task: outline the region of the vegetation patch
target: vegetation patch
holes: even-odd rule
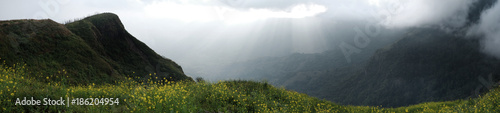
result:
[[[386,108],[366,106],[343,106],[328,101],[322,100],[292,91],[274,87],[266,83],[240,80],[224,81],[213,83],[201,81],[197,83],[189,81],[172,82],[174,81],[158,82],[150,79],[146,82],[137,82],[132,78],[113,84],[104,84],[98,85],[94,84],[74,86],[70,86],[65,83],[65,76],[69,76],[64,71],[51,74],[58,76],[49,76],[50,74],[39,74],[33,75],[26,69],[26,65],[18,64],[14,66],[7,66],[3,63],[0,67],[0,96],[1,112],[172,112],[279,112],[500,112],[500,90],[495,89],[477,99],[422,103],[417,105],[395,108]],[[49,98],[53,99],[66,98],[118,98],[120,104],[116,105],[105,105],[83,106],[79,105],[61,106],[45,106],[41,105],[29,106],[25,106],[15,105],[16,98],[25,98],[23,97],[38,99]],[[61,82],[41,82],[42,80],[33,78],[32,76],[46,77],[47,80],[53,77],[59,77]],[[154,74],[146,75],[147,76],[154,76]],[[154,79],[158,78],[150,77]]]

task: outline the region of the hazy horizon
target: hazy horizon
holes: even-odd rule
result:
[[[20,0],[16,1],[1,1],[0,20],[23,19],[43,19],[48,18],[60,23],[81,18],[98,13],[111,12],[119,16],[128,32],[149,46],[159,54],[173,60],[182,66],[187,74],[195,77],[200,76],[213,79],[209,74],[199,75],[197,74],[224,65],[264,57],[273,57],[284,56],[294,53],[319,53],[345,47],[355,47],[365,53],[364,48],[377,41],[390,41],[401,35],[404,30],[415,27],[441,26],[443,30],[451,31],[468,26],[467,16],[470,7],[476,0],[356,0],[206,0],[112,0],[108,1],[94,0],[73,1],[69,0],[44,0],[37,2],[31,2],[27,0]],[[483,36],[483,51],[500,58],[500,42],[499,15],[500,7],[498,1],[492,8],[481,13],[481,18],[468,29],[467,36]],[[369,38],[359,42],[352,40],[358,38],[359,31],[367,34]],[[356,60],[346,56],[346,62]],[[341,50],[337,53],[347,54]]]

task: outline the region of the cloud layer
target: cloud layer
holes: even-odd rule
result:
[[[393,21],[387,26],[394,27],[411,27],[427,25],[445,24],[451,27],[461,27],[466,23],[467,19],[466,19],[468,11],[470,4],[474,2],[473,0],[411,0],[406,2],[401,7],[400,12],[388,21]]]
[[[497,2],[493,7],[485,11],[481,14],[480,20],[478,24],[470,28],[469,34],[475,35],[479,35],[483,37],[482,43],[483,47],[483,51],[498,58],[500,58],[500,6],[500,2]]]
[[[160,54],[176,61],[184,67],[187,72],[192,72],[200,68],[268,56],[281,56],[293,53],[317,53],[332,49],[342,42],[353,44],[352,38],[356,35],[354,28],[366,30],[365,25],[371,25],[385,32],[401,32],[402,29],[432,25],[444,26],[446,28],[460,28],[466,26],[470,5],[481,0],[77,0],[42,0],[38,2],[33,2],[29,0],[16,0],[14,1],[0,1],[0,20],[31,18],[49,18],[62,23],[76,18],[80,18],[100,12],[112,12],[118,14],[127,30]],[[470,30],[470,34],[482,35],[486,37],[483,42],[484,51],[493,55],[500,57],[498,50],[500,43],[498,25],[500,7],[497,2],[495,7],[483,13],[479,23]],[[383,40],[383,38],[372,38],[372,42]]]

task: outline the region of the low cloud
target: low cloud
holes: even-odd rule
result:
[[[154,18],[159,18],[180,20],[186,22],[205,22],[222,21],[231,23],[248,22],[253,22],[258,20],[262,20],[276,18],[299,18],[312,17],[325,12],[327,9],[326,7],[321,5],[309,3],[298,4],[281,9],[263,8],[237,8],[225,5],[206,5],[210,3],[206,3],[205,5],[197,4],[190,4],[180,3],[169,1],[164,1],[160,2],[154,2],[145,6],[144,10],[147,16]]]
[[[467,23],[467,14],[471,4],[480,0],[105,0],[69,0],[65,2],[58,2],[66,0],[42,0],[42,2],[32,2],[28,0],[21,0],[17,1],[0,1],[0,20],[32,18],[39,12],[48,14],[51,19],[61,23],[94,14],[98,12],[112,12],[119,15],[124,25],[128,31],[160,54],[181,64],[187,72],[194,71],[196,67],[205,68],[215,64],[228,63],[268,56],[281,56],[293,53],[319,53],[333,48],[343,41],[353,44],[353,38],[356,32],[352,29],[358,27],[366,31],[365,25],[381,26],[382,29],[391,28],[395,31],[386,30],[383,32],[401,32],[405,28],[432,25],[446,26],[451,28],[462,27]],[[498,51],[499,45],[498,14],[500,5],[495,5],[495,7],[482,14],[479,24],[470,29],[471,34],[483,35],[487,38],[483,40],[484,51],[493,55],[500,56]],[[373,38],[372,42],[383,38]]]
[[[482,48],[484,52],[497,57],[498,58],[500,58],[500,6],[500,2],[497,2],[493,7],[485,11],[481,14],[480,20],[478,24],[471,27],[469,31],[469,35],[475,35],[480,36],[483,38],[481,43],[482,43],[483,48]]]
[[[462,27],[467,21],[467,15],[470,5],[476,0],[407,0],[409,1],[402,2],[399,10],[397,14],[386,20],[387,21],[391,21],[386,24],[389,27],[394,27],[398,28],[405,27],[415,27],[429,25],[444,25],[450,27]],[[391,3],[385,3],[390,4]]]

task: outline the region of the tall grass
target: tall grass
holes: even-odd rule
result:
[[[487,94],[477,99],[424,103],[407,107],[393,108],[387,108],[363,106],[344,106],[315,98],[299,93],[281,88],[277,88],[265,83],[238,80],[228,81],[220,81],[215,83],[203,82],[196,83],[192,82],[172,82],[165,79],[164,82],[158,82],[153,74],[148,75],[150,79],[145,82],[135,82],[133,77],[123,81],[115,83],[115,85],[107,84],[96,85],[96,84],[71,86],[64,83],[65,77],[68,76],[62,69],[59,73],[53,74],[46,74],[53,76],[38,75],[34,75],[23,65],[16,64],[15,66],[9,67],[0,64],[0,112],[498,112],[500,107],[500,91],[494,90]],[[105,105],[83,106],[74,105],[66,106],[26,106],[14,105],[16,99],[25,97],[32,98],[40,100],[44,98],[59,99],[60,97],[67,98],[119,98],[119,105]],[[60,78],[62,82],[55,82],[40,80],[39,78],[44,76],[49,81],[51,76]]]

